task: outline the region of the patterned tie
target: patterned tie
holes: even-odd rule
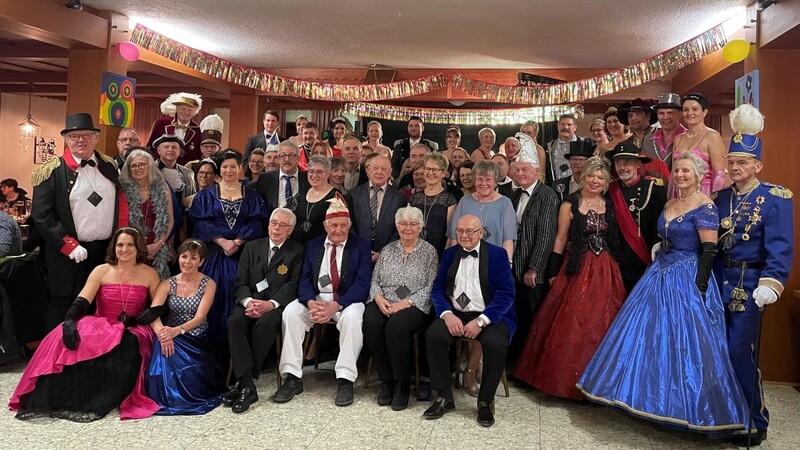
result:
[[[372,220],[373,228],[377,228],[378,218],[378,196],[382,189],[379,187],[374,186],[371,187],[372,193],[371,191],[370,205]]]
[[[279,249],[279,247],[277,246],[273,246],[270,251],[269,254],[268,261],[268,265],[270,265],[275,254]]]
[[[283,177],[286,183],[285,186],[285,198],[287,201],[293,197],[293,192],[291,183],[291,179],[295,177],[292,175],[283,175]]]
[[[337,244],[331,244],[330,261],[330,274],[334,296],[334,301],[338,301],[338,290],[340,278],[339,277],[339,271],[337,265]]]

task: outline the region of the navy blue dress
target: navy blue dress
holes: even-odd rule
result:
[[[742,430],[747,419],[747,404],[734,372],[728,353],[724,309],[714,277],[710,278],[705,300],[695,283],[700,248],[699,229],[719,229],[718,208],[708,203],[666,223],[664,213],[659,217],[658,234],[673,245],[669,251],[662,250],[634,288],[578,382],[578,387],[588,399],[604,404],[618,407],[636,416],[669,426],[698,431]]]
[[[220,404],[224,390],[225,374],[212,355],[209,341],[205,333],[209,324],[205,322],[199,326],[173,339],[175,353],[170,357],[163,356],[160,341],[155,337],[150,361],[145,376],[145,386],[148,396],[158,404],[159,408],[155,415],[194,415],[205,414]],[[209,277],[203,277],[195,294],[190,297],[178,297],[176,291],[176,276],[169,279],[170,289],[166,304],[170,310],[165,325],[171,327],[177,327],[192,319],[195,315],[203,296]]]

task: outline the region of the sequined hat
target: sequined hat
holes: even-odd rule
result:
[[[679,95],[675,93],[664,93],[659,95],[657,102],[652,108],[655,113],[660,109],[675,109],[681,111],[682,109],[681,100]]]
[[[743,104],[738,107],[729,114],[729,118],[732,129],[735,133],[731,139],[727,156],[746,156],[753,157],[760,160],[762,155],[762,140],[755,135],[763,130],[764,122],[764,118],[758,109],[749,104]]]
[[[517,132],[514,137],[520,142],[520,150],[515,159],[516,162],[528,163],[538,168],[540,165],[535,145],[532,139],[527,135],[521,132]]]

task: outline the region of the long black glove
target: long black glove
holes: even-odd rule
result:
[[[142,325],[147,325],[154,321],[156,318],[161,317],[168,311],[166,304],[150,307],[146,309],[141,313],[137,316],[137,322]]]
[[[698,265],[695,282],[701,294],[703,299],[705,299],[705,295],[708,288],[708,284],[712,271],[713,262],[717,252],[717,243],[705,242],[702,245],[702,250],[698,260]]]
[[[70,350],[76,350],[80,339],[75,323],[75,321],[82,317],[86,312],[90,305],[87,299],[78,296],[67,311],[64,322],[62,324],[62,340],[65,346]]]
[[[548,262],[547,273],[547,278],[548,280],[556,276],[560,270],[563,259],[563,255],[553,252],[551,252]]]

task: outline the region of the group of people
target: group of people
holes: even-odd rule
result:
[[[413,340],[424,337],[434,401],[423,416],[434,420],[455,409],[450,348],[461,339],[468,343],[463,383],[478,400],[477,422],[485,427],[494,424],[494,395],[504,369],[522,382],[551,395],[609,404],[649,420],[693,430],[738,433],[758,442],[765,437],[768,420],[755,357],[761,309],[781,296],[793,252],[790,190],[757,180],[761,167],[761,113],[746,104],[730,114],[735,135],[726,153],[720,134],[703,124],[709,105],[701,94],[664,94],[657,102],[635,99],[591,122],[591,140],[578,137],[575,117],[566,114],[558,119],[559,136],[544,146],[537,144],[538,124],[528,121],[495,152],[496,133],[488,127],[479,132],[481,146],[469,155],[460,145],[460,128],[448,128],[445,151],[422,136],[424,125],[420,117],[408,118],[408,137],[384,147],[380,122],[369,122],[366,142],[354,135],[347,119],[333,120],[331,142],[318,141],[318,127],[303,116],[296,123],[298,135],[288,139],[278,137],[279,112],[264,113],[264,132],[249,138],[245,152],[220,148],[222,123],[211,115],[197,126],[191,119],[201,105],[199,97],[180,92],[168,100],[175,115],[155,122],[148,146],[142,147],[134,129],[121,130],[117,163],[95,149],[98,133],[88,114],[70,114],[63,132],[68,149],[34,173],[33,220],[45,239],[51,301],[48,319],[55,328],[39,347],[9,405],[22,419],[44,414],[91,421],[119,406],[125,419],[155,414],[201,414],[221,403],[239,414],[259,399],[255,382],[273,345],[279,347],[281,383],[271,400],[284,404],[303,392],[304,338],[312,328],[334,324],[340,333],[335,404],[352,404],[359,355],[366,344],[381,382],[377,403],[402,411],[409,403]],[[54,401],[53,392],[94,372],[97,364],[119,371],[113,382],[99,380]],[[226,389],[223,372],[230,357],[235,382]]]

